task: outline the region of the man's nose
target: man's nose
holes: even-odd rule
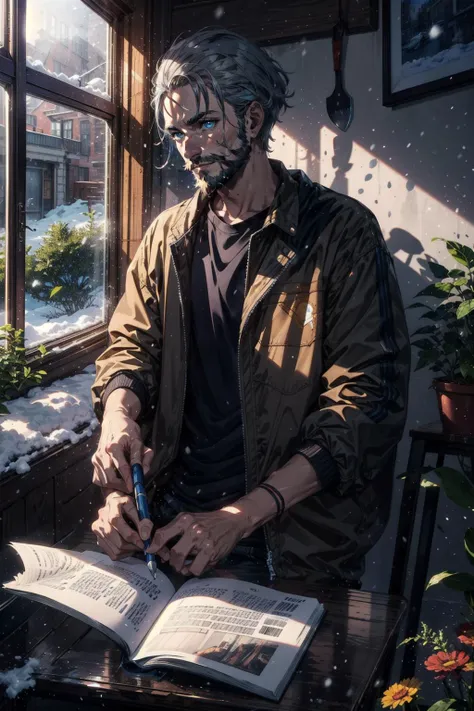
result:
[[[202,148],[199,144],[201,139],[195,136],[185,137],[183,151],[183,157],[187,160],[194,164],[195,160],[199,158],[202,152]]]

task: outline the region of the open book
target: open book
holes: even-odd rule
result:
[[[167,577],[158,570],[156,580],[152,579],[145,563],[135,557],[113,562],[107,555],[93,551],[77,552],[26,543],[11,543],[23,562],[25,571],[3,586],[8,590],[62,610],[98,629],[118,643],[137,668],[169,667],[191,671],[211,679],[222,681],[271,699],[279,700],[308,645],[324,613],[324,608],[316,599],[297,595],[288,595],[266,587],[228,578],[191,578],[176,591]]]

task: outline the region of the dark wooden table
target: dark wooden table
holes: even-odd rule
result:
[[[112,708],[116,711],[133,708],[174,709],[219,709],[255,711],[279,708],[288,711],[312,708],[327,711],[367,711],[382,691],[380,677],[387,668],[387,653],[391,650],[407,604],[403,598],[380,593],[316,587],[296,582],[286,581],[274,584],[278,589],[316,597],[324,603],[327,611],[310,647],[279,704],[242,691],[183,672],[165,672],[158,676],[130,674],[123,667],[121,650],[105,636],[82,622],[44,605],[14,596],[0,613],[0,671],[21,665],[29,656],[41,661],[35,688],[24,692],[13,702],[2,697],[4,687],[0,687],[0,710],[69,711],[87,708]],[[90,538],[80,541],[72,534],[59,547],[80,549],[92,548]]]

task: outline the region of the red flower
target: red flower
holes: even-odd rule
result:
[[[441,673],[434,679],[445,679],[447,675],[453,673],[457,678],[463,669],[463,668],[470,660],[469,656],[464,651],[443,652],[441,651],[427,658],[424,663],[425,666],[428,670]]]
[[[457,628],[456,633],[459,639],[462,643],[470,646],[474,646],[474,622],[467,622],[462,624]]]

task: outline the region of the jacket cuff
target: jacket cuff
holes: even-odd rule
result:
[[[339,483],[340,479],[339,471],[336,463],[329,451],[317,444],[313,444],[297,449],[295,453],[303,455],[307,459],[314,469],[315,473],[320,485],[321,490],[327,489]]]
[[[112,392],[119,388],[124,388],[129,389],[136,394],[140,401],[141,408],[137,421],[141,420],[145,414],[148,408],[148,394],[145,385],[136,377],[131,375],[127,372],[120,372],[113,376],[106,386],[101,397],[102,409],[104,413],[107,399]]]

